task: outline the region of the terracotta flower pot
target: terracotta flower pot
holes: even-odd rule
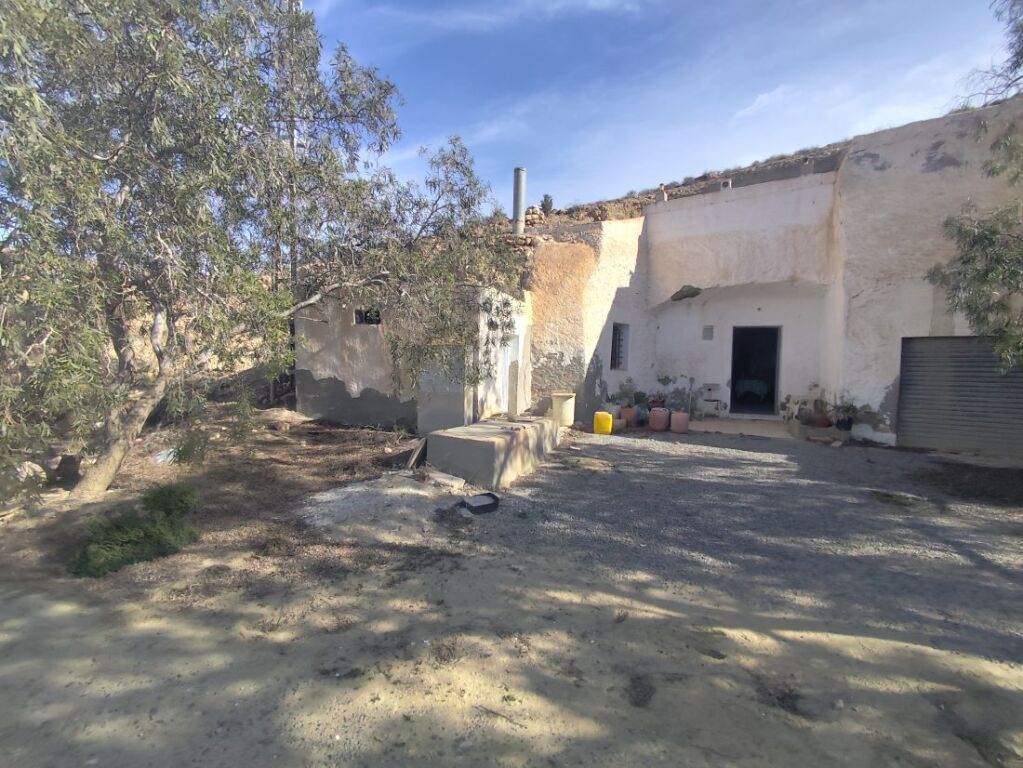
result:
[[[684,411],[672,411],[670,419],[670,430],[675,433],[687,433],[689,425],[689,414]]]
[[[664,408],[654,408],[650,410],[649,424],[650,428],[655,431],[667,431],[670,419],[668,410]]]
[[[632,428],[637,425],[638,409],[634,406],[622,406],[620,413],[620,417],[625,423],[627,427]]]

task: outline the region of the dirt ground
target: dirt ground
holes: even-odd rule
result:
[[[416,521],[406,541],[329,540],[300,522],[304,498],[347,482],[376,476],[411,443],[396,435],[305,424],[257,432],[239,445],[216,441],[203,466],[154,465],[150,458],[174,436],[156,432],[138,447],[111,497],[110,505],[132,505],[139,488],[186,476],[202,491],[201,540],[174,557],[133,566],[99,580],[70,579],[63,563],[90,510],[6,519],[0,533],[0,746],[5,764],[24,766],[388,766],[421,765],[574,766],[1019,766],[1023,764],[1023,482],[1020,471],[970,467],[910,453],[723,435],[594,437],[575,433],[551,463],[504,494],[498,511],[472,520],[444,514]]]

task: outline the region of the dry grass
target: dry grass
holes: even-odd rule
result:
[[[198,543],[163,561],[137,564],[101,581],[103,590],[151,588],[163,581],[189,581],[164,595],[173,602],[188,602],[221,589],[243,589],[256,596],[269,589],[268,582],[289,581],[300,576],[332,580],[365,568],[365,562],[393,558],[326,541],[300,527],[290,512],[303,495],[378,476],[415,443],[403,433],[339,427],[303,420],[290,412],[274,409],[257,413],[252,431],[233,440],[230,407],[214,407],[210,419],[198,429],[208,446],[201,464],[154,463],[153,455],[180,444],[186,434],[179,427],[148,430],[137,443],[103,502],[79,507],[70,506],[64,494],[48,494],[40,511],[9,516],[0,529],[0,553],[24,576],[63,577],[65,565],[88,528],[89,522],[99,515],[129,513],[139,508],[142,495],[154,486],[182,482],[195,488],[199,498],[198,511],[189,519],[201,535]]]

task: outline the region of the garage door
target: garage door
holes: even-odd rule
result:
[[[898,442],[903,446],[941,450],[975,452],[1023,457],[1023,371],[1017,370],[1004,374],[989,339],[974,337],[903,338],[898,416]]]

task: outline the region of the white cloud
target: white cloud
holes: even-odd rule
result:
[[[864,56],[849,28],[853,22],[869,29],[870,20],[843,16],[832,23],[837,35],[805,50],[784,44],[792,34],[802,42],[807,38],[785,17],[766,29],[760,17],[703,40],[701,45],[671,45],[671,40],[686,40],[692,29],[714,28],[715,18],[691,17],[664,36],[665,45],[640,66],[558,79],[525,97],[472,105],[451,121],[450,132],[461,134],[476,158],[480,174],[492,183],[495,194],[506,207],[511,198],[511,169],[515,164],[528,167],[531,200],[550,192],[559,207],[611,197],[715,169],[721,169],[895,125],[940,115],[963,93],[963,78],[973,67],[984,66],[1001,33],[993,24],[987,39],[976,33],[953,46],[930,45],[932,34],[910,46],[894,32],[873,57]],[[468,17],[442,11],[433,24],[453,28],[487,29],[527,13],[536,18],[539,0],[526,0],[509,8],[464,4],[448,8],[476,10]],[[550,12],[610,13],[636,7],[599,0],[547,0]],[[731,55],[766,39],[781,41],[753,72],[744,58]],[[405,143],[389,161],[402,176],[418,176],[414,150]],[[408,136],[420,143],[441,144],[448,127],[433,124],[432,135]],[[826,13],[813,27],[833,21]]]
[[[770,91],[761,93],[756,96],[752,103],[736,112],[733,119],[740,120],[754,116],[772,107],[789,100],[798,94],[798,89],[790,85],[782,84]]]
[[[708,94],[716,89],[714,82],[683,86],[687,71],[669,71],[637,88],[635,83],[610,88],[579,89],[546,96],[544,108],[523,116],[524,132],[513,141],[524,155],[519,162],[530,167],[531,189],[553,194],[558,206],[622,195],[630,189],[644,189],[706,171],[745,164],[777,154],[846,139],[854,135],[940,115],[954,105],[964,77],[975,63],[972,52],[956,51],[925,61],[902,74],[885,79],[872,72],[836,86],[826,74],[763,92],[738,114],[730,114],[727,100],[715,103]],[[509,198],[510,169],[497,168],[492,175],[499,198]],[[557,147],[549,152],[537,138],[558,130]],[[560,125],[580,126],[566,134]]]
[[[488,1],[471,4],[452,5],[426,11],[406,9],[388,5],[375,6],[371,11],[388,17],[394,21],[434,28],[445,31],[491,31],[525,19],[548,18],[567,15],[597,13],[635,13],[650,0],[519,0],[515,2],[496,3]]]

